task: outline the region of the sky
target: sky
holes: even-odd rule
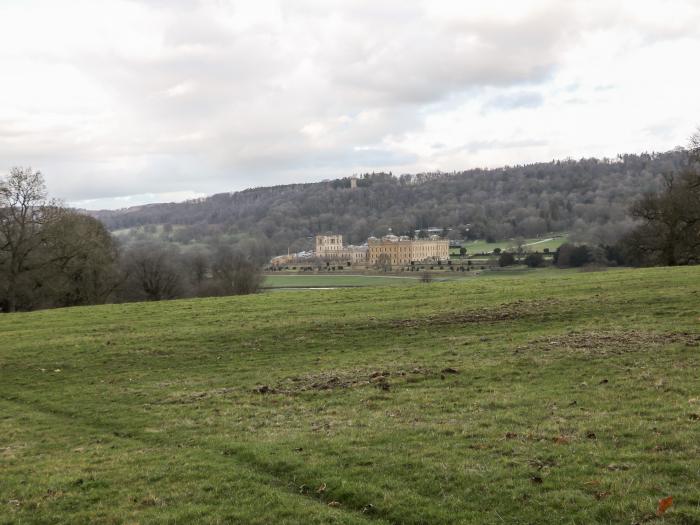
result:
[[[0,0],[0,176],[14,166],[30,166],[43,172],[51,195],[73,206],[93,209],[126,207],[151,202],[177,201],[250,187],[323,180],[374,171],[390,171],[396,174],[503,166],[565,158],[614,157],[618,154],[668,150],[683,145],[700,123],[700,2],[696,0],[279,0]]]

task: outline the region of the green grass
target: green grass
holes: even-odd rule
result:
[[[497,523],[700,523],[700,317],[700,267],[597,272],[535,271],[520,275],[405,286],[363,288],[67,309],[0,316],[0,523],[374,523],[378,524]],[[676,501],[663,518],[654,517],[658,499],[672,494]]]
[[[266,288],[314,288],[337,287],[362,287],[419,285],[421,277],[420,272],[405,272],[400,275],[344,275],[340,272],[332,272],[327,274],[305,275],[301,274],[278,274],[266,275],[263,285]],[[442,271],[433,273],[433,278],[437,281],[451,280],[465,277],[464,274],[453,272]]]
[[[478,240],[476,241],[466,242],[462,245],[467,249],[467,253],[471,255],[479,253],[491,253],[494,249],[499,248],[502,250],[511,250],[516,248],[516,243],[513,239],[490,243],[484,240]],[[568,237],[565,235],[553,237],[535,238],[523,240],[528,250],[540,252],[546,248],[554,252],[558,247],[568,241]]]
[[[263,287],[279,288],[296,287],[333,287],[386,286],[407,285],[419,283],[420,276],[417,274],[406,276],[399,276],[393,277],[377,275],[378,276],[366,275],[343,275],[342,272],[326,274],[302,275],[295,274],[287,275],[283,274],[271,275],[266,275]]]

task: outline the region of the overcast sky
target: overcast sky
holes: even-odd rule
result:
[[[29,165],[44,172],[52,195],[86,208],[117,208],[145,202],[168,201],[256,186],[327,179],[368,171],[392,170],[395,174],[498,166],[568,157],[611,156],[624,152],[661,151],[682,145],[700,122],[700,0],[457,0],[453,1],[371,0],[70,0],[0,0],[0,175],[15,165]]]

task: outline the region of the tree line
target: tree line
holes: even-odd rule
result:
[[[171,299],[185,297],[243,294],[258,291],[262,281],[260,266],[249,257],[227,246],[193,247],[185,251],[176,246],[150,242],[135,243],[125,247],[120,245],[99,220],[66,208],[56,201],[48,198],[42,174],[29,168],[12,168],[7,176],[0,179],[0,312],[130,301]]]
[[[614,159],[589,159],[557,161],[496,169],[479,169],[450,173],[430,173],[397,176],[390,173],[371,173],[360,176],[357,189],[350,190],[350,178],[318,183],[277,186],[216,195],[183,203],[157,204],[115,211],[90,212],[113,230],[133,229],[124,237],[132,240],[159,237],[182,244],[211,243],[219,239],[263,260],[277,254],[311,249],[313,234],[326,231],[342,233],[348,243],[362,243],[371,235],[383,235],[390,229],[396,234],[408,234],[431,227],[445,228],[450,238],[498,240],[519,237],[532,238],[566,230],[574,239],[595,243],[613,243],[634,227],[635,220],[628,212],[631,204],[647,192],[657,191],[664,186],[664,174],[678,172],[685,162],[685,152],[681,149],[664,153],[620,156]]]

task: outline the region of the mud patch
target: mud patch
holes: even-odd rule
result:
[[[556,337],[550,336],[536,339],[528,343],[526,347],[517,347],[516,352],[532,349],[547,351],[562,350],[602,355],[621,354],[652,348],[658,348],[672,344],[683,344],[694,347],[700,346],[700,335],[687,332],[656,333],[652,332],[630,330],[632,331],[594,331],[572,332]]]
[[[417,366],[413,367],[392,369],[379,369],[358,368],[333,371],[290,377],[269,388],[269,393],[292,394],[311,391],[324,391],[346,389],[367,386],[373,386],[385,391],[390,390],[392,384],[397,381],[407,382],[411,379],[415,380],[419,378],[440,377],[440,368],[435,369]]]
[[[403,328],[412,328],[424,326],[482,323],[493,323],[518,320],[522,319],[543,318],[551,313],[562,313],[559,300],[541,300],[529,301],[519,300],[511,303],[506,303],[495,307],[478,309],[460,312],[449,312],[418,318],[395,320],[388,322],[392,327]],[[556,312],[552,307],[557,306]]]

